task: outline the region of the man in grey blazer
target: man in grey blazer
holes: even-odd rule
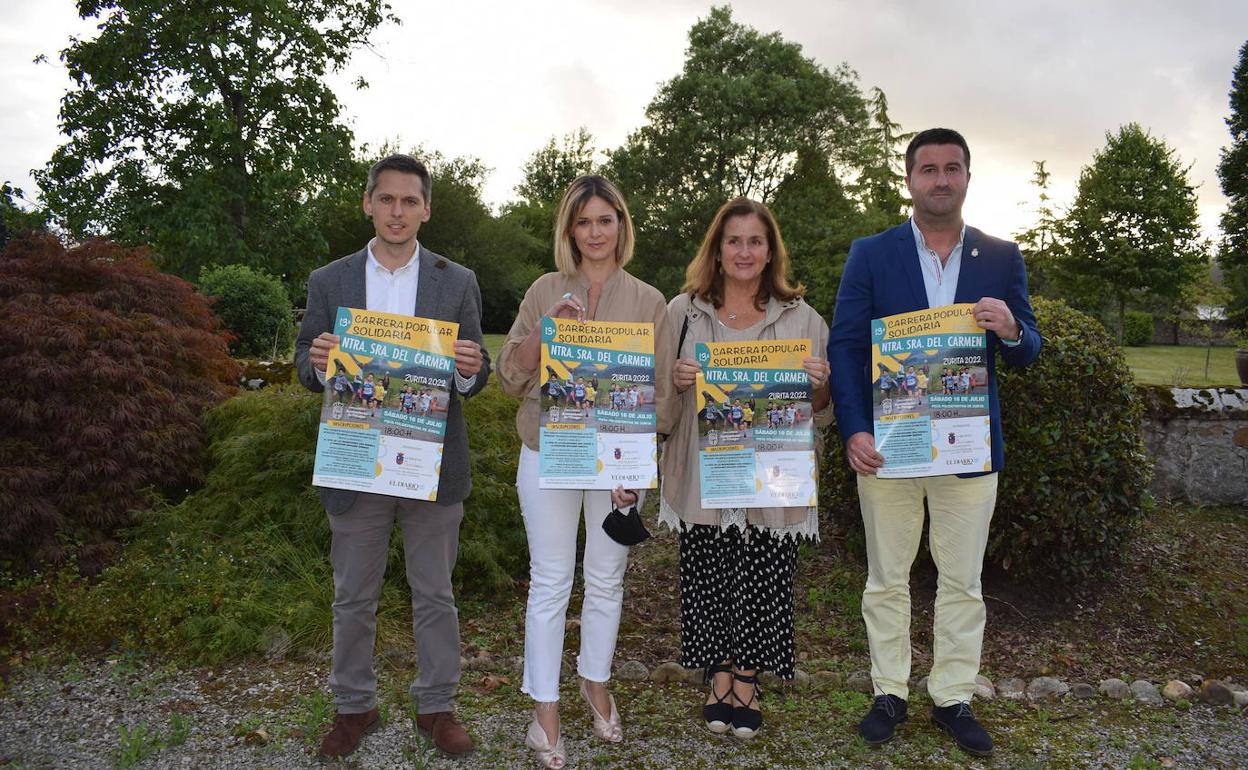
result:
[[[407,577],[412,593],[413,626],[418,652],[419,675],[409,690],[418,707],[418,728],[432,738],[436,747],[449,754],[470,753],[473,741],[454,718],[453,704],[460,673],[459,628],[451,581],[458,548],[458,531],[471,482],[467,437],[461,401],[483,389],[489,374],[489,358],[482,346],[480,291],[473,272],[418,245],[418,228],[430,218],[431,177],[423,164],[409,156],[394,153],[370,168],[362,205],[377,234],[364,249],[315,270],[309,277],[306,310],[296,344],[296,362],[301,383],[317,393],[324,390],[328,354],[339,338],[330,333],[338,306],[351,307],[459,322],[459,337],[455,343],[455,381],[450,396],[437,500],[433,502],[329,488],[318,489],[333,534],[330,555],[334,576],[332,689],[337,715],[319,750],[322,756],[344,756],[354,751],[363,735],[380,725],[372,658],[376,631],[376,609],[387,559],[389,540],[396,518],[403,533]]]

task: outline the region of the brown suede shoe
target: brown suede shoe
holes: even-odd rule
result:
[[[423,714],[417,715],[417,726],[423,736],[431,739],[435,747],[445,753],[454,756],[468,754],[474,750],[474,745],[471,738],[463,727],[457,723],[452,711]]]
[[[379,710],[374,708],[368,712],[352,714],[337,713],[332,727],[322,740],[319,751],[321,757],[344,757],[355,751],[362,737],[380,726]]]

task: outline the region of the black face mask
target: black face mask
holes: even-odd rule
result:
[[[610,538],[621,545],[630,546],[638,544],[650,536],[635,505],[627,512],[622,512],[617,508],[613,508],[610,514],[603,520],[602,528]]]

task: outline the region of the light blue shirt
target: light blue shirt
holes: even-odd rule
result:
[[[916,250],[920,266],[929,307],[933,308],[949,305],[954,303],[960,272],[966,227],[964,223],[960,231],[958,241],[952,250],[947,260],[942,263],[940,255],[928,247],[923,235],[912,217],[910,222],[916,245]],[[1018,340],[1009,340],[1001,338],[1002,343],[1011,347],[1021,344],[1023,328],[1019,323],[1020,335]]]

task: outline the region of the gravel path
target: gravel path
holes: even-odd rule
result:
[[[620,748],[589,742],[581,706],[569,703],[565,715],[570,767],[688,768],[825,767],[1142,768],[1248,768],[1248,715],[1235,709],[1146,707],[1104,701],[1064,702],[1045,708],[999,703],[976,706],[997,737],[998,754],[992,761],[968,761],[927,723],[924,704],[912,705],[913,717],[893,744],[881,750],[868,749],[852,735],[861,696],[837,691],[811,692],[798,699],[772,694],[766,702],[770,730],[748,745],[701,731],[692,719],[698,696],[691,686],[642,684],[618,686],[629,737]],[[0,768],[316,768],[326,766],[313,755],[321,725],[331,711],[324,689],[324,665],[319,662],[247,663],[224,669],[179,669],[123,658],[105,661],[19,668],[0,696]],[[536,768],[520,742],[527,719],[524,698],[509,685],[493,693],[472,695],[460,712],[480,748],[472,757],[454,762],[436,755],[415,736],[400,693],[411,672],[381,677],[386,722],[349,761],[329,763],[330,767],[389,768]]]

